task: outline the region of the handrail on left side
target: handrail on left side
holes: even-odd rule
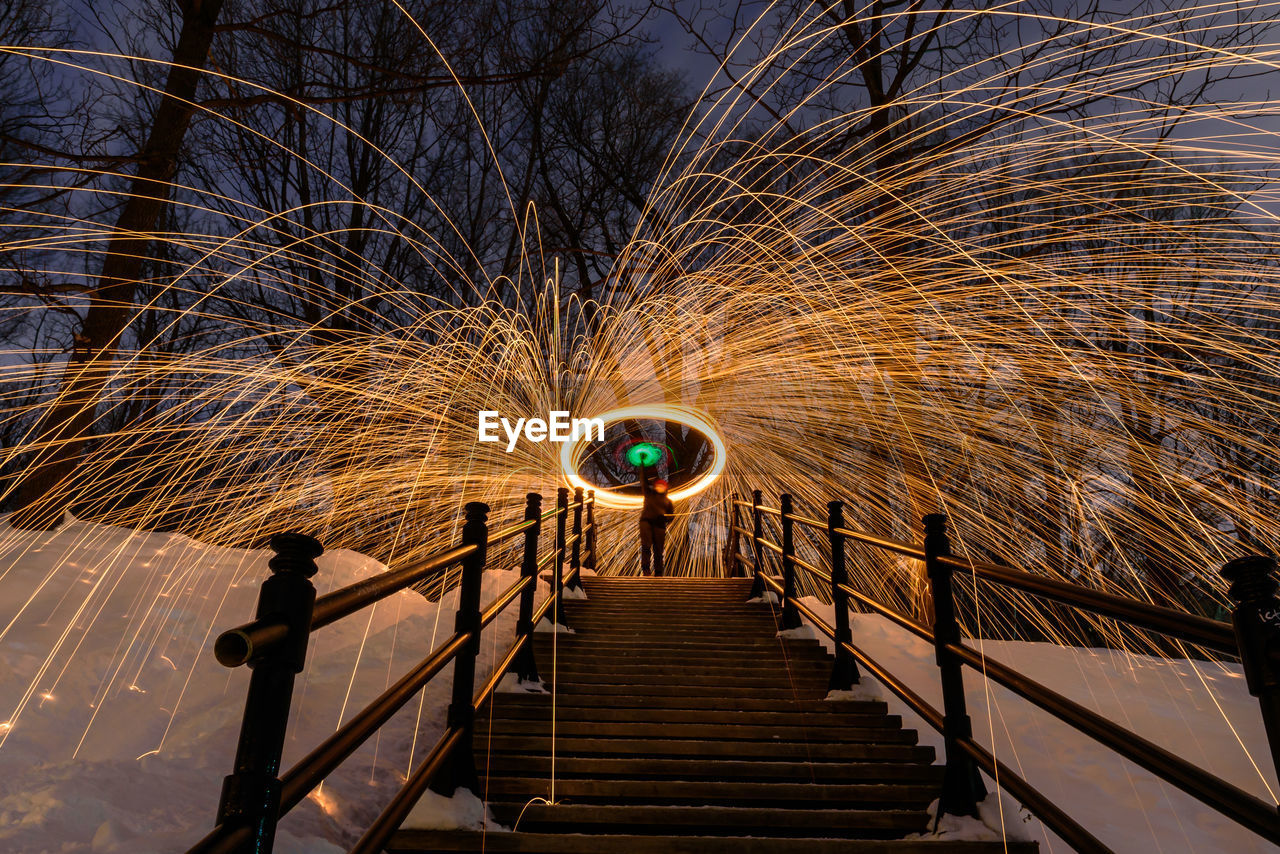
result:
[[[582,568],[595,566],[594,492],[578,490],[571,505],[562,489],[555,509],[542,513],[540,494],[527,494],[524,519],[492,535],[488,534],[488,505],[469,502],[459,544],[415,563],[345,587],[317,599],[310,579],[317,571],[315,560],[324,550],[319,542],[302,534],[282,534],[271,538],[273,575],[264,581],[254,621],[221,633],[215,645],[215,656],[228,668],[248,664],[252,669],[234,771],[225,779],[214,829],[187,854],[225,854],[271,852],[277,821],[305,797],[451,662],[454,666],[453,691],[445,733],[351,851],[365,854],[379,851],[428,787],[450,796],[459,787],[478,789],[472,742],[475,716],[508,671],[522,681],[538,681],[532,642],[533,627],[549,612],[556,621],[563,587],[576,585]],[[454,633],[404,676],[356,714],[282,776],[279,769],[295,675],[303,670],[310,634],[460,562],[462,566]],[[507,606],[519,601],[515,643],[478,693],[474,689],[481,633]],[[488,547],[524,535],[521,577],[481,611],[480,594]],[[554,558],[556,565],[551,594],[535,615],[534,598],[539,570]],[[557,547],[539,559],[538,544],[542,521],[557,519]],[[574,511],[573,540],[566,544],[564,533],[570,511]],[[568,545],[572,546],[570,573],[562,573]]]

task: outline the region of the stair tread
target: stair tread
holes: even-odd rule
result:
[[[613,854],[850,854],[850,840],[810,836],[787,839],[740,836],[711,837],[612,835],[515,833],[501,832],[401,830],[393,837],[386,850],[392,854],[411,854],[415,852],[526,852],[530,854],[599,854],[605,850]],[[1038,850],[1035,843],[992,841],[949,841],[892,839],[858,841],[858,854],[1010,854],[1033,854]]]
[[[590,780],[556,779],[554,788],[557,799],[572,802],[609,798],[623,798],[653,802],[688,799],[703,803],[730,800],[755,801],[790,801],[842,804],[869,802],[931,800],[936,796],[935,788],[927,783],[841,783],[722,781]],[[510,795],[547,796],[551,795],[551,782],[546,777],[524,777],[504,776],[489,779],[481,788],[488,799],[505,801]]]
[[[785,739],[794,739],[813,744],[844,743],[866,743],[880,738],[893,743],[915,743],[916,735],[913,731],[881,724],[859,726],[795,727],[755,726],[742,724],[708,723],[702,724],[569,722],[556,721],[555,730],[560,738],[631,739],[658,738],[683,741],[687,740],[728,742],[749,741],[774,742]],[[484,739],[492,735],[507,737],[534,736],[543,737],[550,734],[552,723],[549,719],[534,726],[523,720],[519,726],[477,723],[477,747],[483,745]]]
[[[942,854],[1034,854],[1036,844],[1000,841],[955,843],[901,838],[927,829],[927,804],[938,796],[944,772],[935,753],[880,700],[827,701],[832,658],[815,639],[780,638],[778,609],[746,604],[751,579],[652,579],[591,576],[582,580],[588,598],[565,600],[566,623],[574,633],[538,633],[531,644],[542,680],[555,694],[498,693],[477,718],[474,745],[486,803],[497,822],[519,826],[519,832],[400,830],[387,847],[388,852],[529,852],[533,854],[709,854]]]
[[[873,760],[839,763],[813,763],[795,760],[676,757],[654,758],[650,757],[558,756],[555,763],[557,779],[607,777],[617,779],[678,779],[688,781],[711,777],[756,782],[770,780],[809,781],[915,779],[941,780],[944,767],[920,760]],[[493,772],[508,768],[517,769],[520,775],[536,774],[547,775],[551,770],[551,757],[513,754],[490,755],[485,765]]]
[[[740,807],[704,805],[628,805],[491,803],[491,809],[498,822],[519,822],[520,827],[537,826],[572,825],[582,828],[614,825],[629,828],[645,828],[644,832],[685,827],[709,834],[720,828],[732,831],[752,830],[756,834],[779,835],[779,831],[791,828],[820,826],[827,832],[851,830],[871,834],[887,831],[906,833],[923,831],[929,816],[922,810],[881,809],[877,810],[778,808],[756,806]]]

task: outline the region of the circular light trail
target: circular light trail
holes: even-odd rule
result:
[[[725,445],[714,422],[704,413],[689,407],[655,404],[620,408],[593,416],[608,424],[627,419],[673,422],[693,429],[705,436],[712,448],[712,460],[706,471],[690,482],[670,492],[668,498],[677,502],[697,495],[717,480],[723,472],[726,453]],[[599,506],[619,509],[640,508],[643,500],[641,495],[624,495],[604,490],[584,480],[578,473],[584,454],[592,444],[584,436],[561,446],[561,463],[563,474],[572,488],[594,489],[596,502]],[[649,448],[653,450],[652,458],[655,463],[663,454],[662,448],[655,443],[641,442],[627,449],[627,461],[638,466],[632,455],[650,457]]]
[[[641,442],[630,447],[626,453],[627,462],[633,466],[652,466],[659,462],[664,455],[663,450],[653,443]]]

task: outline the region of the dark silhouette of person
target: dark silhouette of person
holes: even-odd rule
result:
[[[643,502],[639,524],[642,575],[650,575],[651,556],[654,577],[663,577],[664,569],[663,557],[667,524],[670,520],[674,511],[673,501],[667,496],[668,486],[665,480],[657,479],[650,482],[648,467],[641,464],[640,468]]]

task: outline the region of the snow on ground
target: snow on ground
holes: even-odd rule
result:
[[[73,521],[51,534],[16,531],[0,524],[0,850],[14,854],[78,851],[141,854],[183,851],[212,828],[222,779],[231,769],[249,673],[245,667],[227,671],[212,658],[215,633],[250,619],[271,552],[210,547],[178,535],[143,533]],[[452,633],[456,592],[439,605],[404,591],[313,635],[306,668],[296,684],[283,766],[289,767]],[[421,761],[442,731],[452,669],[448,668],[280,825],[277,854],[324,854],[345,849],[397,790],[410,766]],[[385,570],[381,564],[353,552],[323,554],[315,581],[320,594]],[[513,641],[515,609],[513,605],[485,632],[478,679],[485,678]],[[485,573],[482,600],[487,603],[518,578],[517,570]]]
[[[1280,851],[1274,846],[1003,688],[965,668],[966,695],[976,737],[1006,763],[1119,854],[1226,854]],[[1248,693],[1239,667],[1192,660],[1169,660],[1105,649],[1083,649],[1044,643],[971,640],[966,643],[1262,799],[1272,801],[1278,789],[1257,702]],[[932,646],[875,614],[855,614],[850,616],[854,643],[939,709],[941,692]],[[1001,813],[983,813],[989,824],[1003,822],[1011,838],[1038,839],[1045,854],[1072,850],[1037,823],[1019,815],[1018,804],[1004,794]],[[922,743],[934,746],[941,762],[942,738],[884,686],[876,685],[893,713],[903,715],[904,726],[918,730]],[[831,606],[813,598],[802,600],[830,624],[833,612]],[[819,631],[818,636],[830,651],[832,642]]]
[[[1025,829],[1010,823],[1000,792],[994,791],[977,804],[978,817],[944,814],[939,821],[937,815],[939,800],[932,801],[927,810],[930,819],[927,832],[908,834],[905,839],[949,841],[998,841],[1008,839],[1030,839]],[[1025,812],[1021,818],[1025,822],[1027,818]]]
[[[140,533],[74,521],[52,534],[13,531],[0,524],[0,852],[157,853],[184,850],[211,828],[222,777],[230,771],[249,672],[222,668],[210,654],[216,632],[250,619],[269,552],[213,548],[176,535]],[[979,739],[1119,852],[1244,854],[1277,850],[1029,704],[966,671],[969,707]],[[1276,787],[1256,702],[1248,695],[1238,668],[1044,644],[972,641],[984,651],[1261,797]],[[316,634],[297,685],[284,764],[287,768],[451,633],[454,594],[440,606],[404,592]],[[324,854],[344,849],[389,799],[411,765],[421,761],[441,730],[451,682],[449,669],[280,825],[278,854]],[[854,640],[931,702],[941,704],[933,648],[875,615],[853,615]],[[348,551],[321,556],[315,581],[321,593],[384,570],[380,564]],[[1069,850],[1034,823],[1026,824],[1010,798],[983,816],[1015,838],[1029,831],[1047,854]],[[510,607],[485,635],[480,672],[486,674],[512,641],[515,611]],[[940,751],[942,739],[880,686],[893,711]],[[483,599],[487,602],[516,580],[516,571],[486,572]],[[459,815],[458,805],[427,803],[419,813]],[[830,615],[830,607],[809,599],[816,612]]]
[[[488,807],[478,796],[467,789],[459,788],[452,797],[446,797],[428,789],[415,805],[401,826],[414,829],[510,831],[510,829],[494,821]]]

